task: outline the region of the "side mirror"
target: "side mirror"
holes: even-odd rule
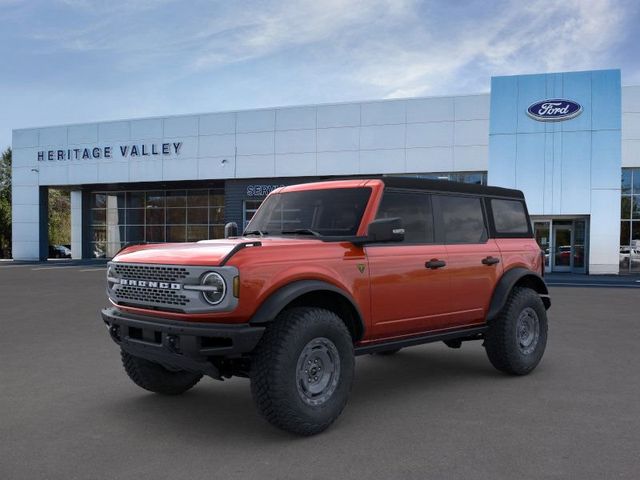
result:
[[[369,224],[368,235],[366,239],[366,243],[398,242],[400,242],[404,240],[405,231],[402,225],[402,222],[400,218],[395,217],[393,218],[383,218],[374,220]]]
[[[234,222],[230,222],[225,225],[224,230],[224,237],[226,238],[233,237],[237,237],[238,235],[238,225]]]

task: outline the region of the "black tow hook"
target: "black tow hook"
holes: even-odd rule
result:
[[[180,353],[179,342],[179,338],[175,335],[167,335],[166,338],[166,343],[167,347],[171,352],[176,353]]]

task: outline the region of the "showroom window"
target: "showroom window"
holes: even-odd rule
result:
[[[621,220],[619,261],[620,273],[640,273],[640,168],[623,168],[621,187],[622,192],[621,203]]]
[[[126,191],[110,192],[90,192],[89,209],[89,228],[90,256],[98,258],[111,258],[125,243],[140,242],[181,242],[220,238],[224,238],[224,189],[184,189],[179,190]]]
[[[417,178],[439,180],[445,180],[482,185],[487,185],[487,172],[483,171],[470,171],[468,172],[445,172],[425,173],[405,174],[391,175],[394,176],[398,176],[412,178]]]

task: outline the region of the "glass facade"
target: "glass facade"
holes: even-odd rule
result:
[[[623,168],[622,172],[621,193],[622,191],[621,204],[621,215],[620,244],[619,263],[620,273],[640,273],[640,168]]]
[[[412,178],[417,178],[454,181],[473,184],[483,185],[487,185],[487,171],[470,171],[468,172],[445,172],[427,173],[405,174],[393,175]]]
[[[98,258],[111,258],[125,243],[140,242],[181,242],[220,238],[224,238],[224,189],[183,189],[173,190],[91,192],[89,200],[89,230],[90,256]]]

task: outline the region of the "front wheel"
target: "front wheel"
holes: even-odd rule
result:
[[[259,411],[270,423],[283,430],[302,435],[313,435],[324,430],[335,421],[345,407],[352,383],[355,363],[352,339],[343,321],[333,312],[319,308],[301,307],[284,311],[268,326],[252,359],[251,376],[251,390]]]
[[[497,318],[492,321],[486,334],[485,343],[486,352],[490,361],[495,368],[506,373],[516,375],[524,375],[530,373],[539,363],[544,353],[546,346],[548,329],[546,311],[542,301],[537,293],[531,289],[516,287],[511,293],[505,306]]]

